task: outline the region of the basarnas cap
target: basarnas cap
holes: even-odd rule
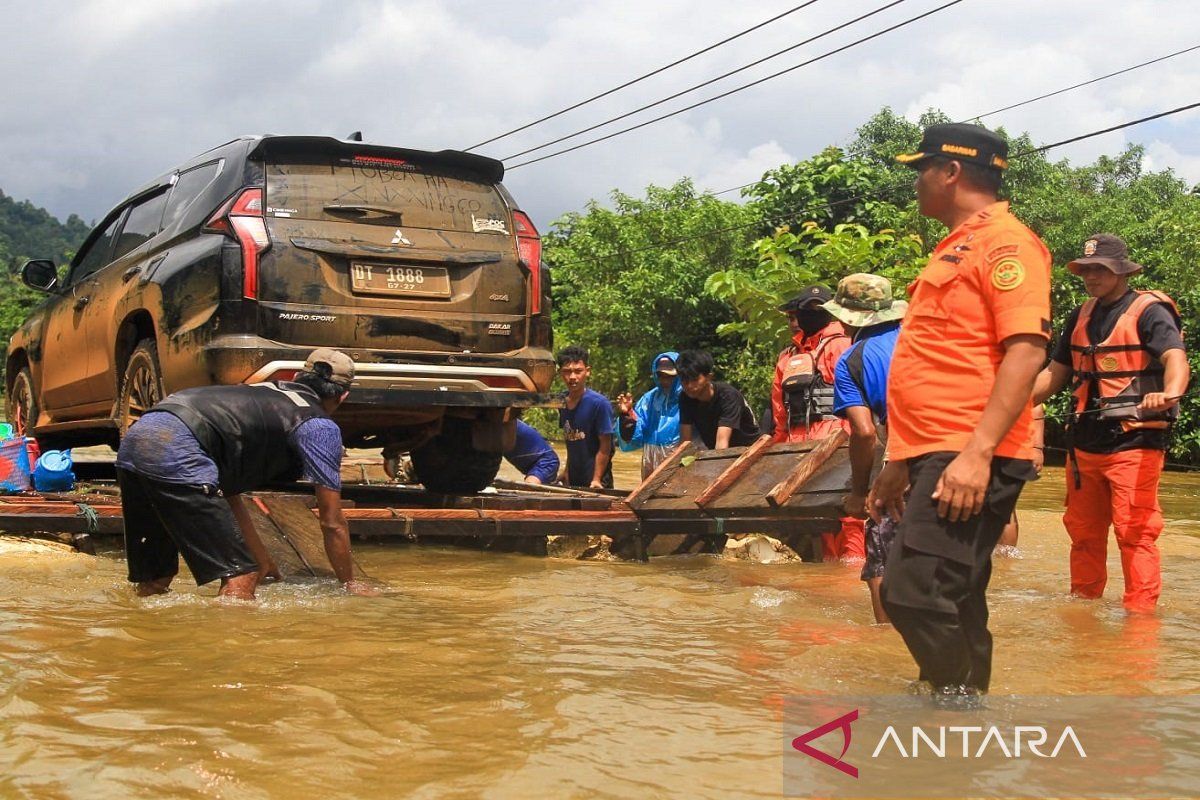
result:
[[[1084,243],[1083,256],[1068,263],[1067,268],[1074,274],[1080,274],[1082,266],[1096,264],[1104,266],[1117,275],[1125,275],[1139,272],[1144,267],[1128,259],[1128,249],[1126,243],[1117,235],[1101,233],[1089,237]]]
[[[833,299],[823,304],[822,308],[844,324],[859,328],[871,326],[902,319],[907,311],[907,302],[894,300],[890,281],[882,276],[856,272],[840,280]]]
[[[678,375],[675,363],[669,356],[664,356],[655,363],[655,372],[672,376]]]
[[[814,284],[804,288],[800,293],[779,306],[779,310],[785,312],[796,311],[812,304],[820,305],[832,299],[832,292],[828,287],[822,284]]]
[[[908,166],[917,167],[928,158],[939,156],[1003,170],[1007,168],[1008,145],[1005,139],[981,126],[961,123],[934,124],[925,129],[917,152],[897,155],[896,160]]]
[[[309,355],[302,370],[320,375],[337,384],[349,389],[355,374],[355,366],[353,360],[346,354],[331,348],[319,348]],[[330,374],[325,376],[324,371],[317,368],[321,363],[328,367]]]

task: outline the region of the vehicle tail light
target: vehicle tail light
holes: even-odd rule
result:
[[[520,260],[530,272],[531,313],[536,314],[541,312],[542,295],[541,266],[541,246],[539,234],[526,214],[517,210],[514,214],[514,227],[517,238],[517,252]]]
[[[224,206],[209,221],[204,227],[204,231],[223,233],[236,239],[241,247],[243,264],[243,296],[248,299],[257,299],[259,258],[270,246],[271,242],[266,229],[263,211],[263,191],[259,188],[251,188],[243,191]]]

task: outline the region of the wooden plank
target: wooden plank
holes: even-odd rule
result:
[[[693,454],[696,448],[692,442],[688,441],[677,446],[670,456],[666,459],[629,494],[625,501],[628,506],[635,510],[647,500],[678,471],[682,461],[686,456]]]
[[[730,487],[749,469],[756,464],[771,446],[774,437],[768,435],[763,435],[754,444],[749,447],[711,483],[698,495],[693,499],[696,505],[703,508],[725,492]]]
[[[804,457],[791,473],[771,490],[765,497],[774,509],[785,505],[792,496],[813,474],[817,472],[836,451],[847,443],[849,438],[845,430],[839,428],[836,432],[826,437]]]
[[[326,577],[334,575],[324,548],[324,535],[314,509],[310,509],[305,501],[298,497],[263,495],[254,498],[266,508],[271,519],[307,565],[317,574]],[[352,557],[355,577],[367,577],[361,567]],[[347,509],[347,514],[357,509]]]
[[[260,539],[277,568],[285,578],[295,575],[314,576],[318,574],[305,560],[272,519],[266,506],[259,497],[249,496],[250,502],[244,503]]]

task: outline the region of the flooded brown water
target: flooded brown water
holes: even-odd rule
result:
[[[756,565],[701,556],[657,559],[648,564],[570,562],[458,550],[361,545],[358,559],[393,590],[381,599],[350,598],[319,582],[267,586],[254,606],[224,606],[183,578],[170,596],[140,601],[127,588],[120,554],[0,553],[0,798],[279,798],[776,797],[782,792],[782,698],[794,693],[875,694],[904,692],[915,671],[893,630],[875,625],[857,569],[837,564]],[[997,645],[993,691],[1004,695],[1200,693],[1200,479],[1170,475],[1163,494],[1170,521],[1162,542],[1165,592],[1157,617],[1128,619],[1120,608],[1120,569],[1112,547],[1110,593],[1101,603],[1074,602],[1066,594],[1067,540],[1059,522],[1063,471],[1050,470],[1022,501],[1022,558],[998,560],[990,594]],[[636,477],[635,461],[623,456],[618,472],[626,483]]]

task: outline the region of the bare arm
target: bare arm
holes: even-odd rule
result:
[[[1186,392],[1190,378],[1190,367],[1184,350],[1176,348],[1167,351],[1159,358],[1165,369],[1163,393],[1148,393],[1139,405],[1140,408],[1151,411],[1164,411],[1173,407]]]
[[[854,406],[846,408],[846,417],[850,425],[849,456],[851,467],[851,491],[844,503],[846,512],[852,516],[861,517],[866,515],[865,501],[870,487],[871,471],[874,465],[877,436],[876,427],[870,409],[864,406]]]
[[[258,534],[248,511],[240,494],[226,496],[226,502],[230,507],[248,547],[259,566],[258,576],[260,581],[266,577],[281,578],[278,569]]]
[[[348,524],[342,509],[340,491],[323,486],[316,485],[316,494],[320,525],[323,533],[325,551],[337,578],[349,592],[356,594],[374,594],[373,590],[354,578]]]
[[[1067,385],[1073,373],[1072,367],[1052,360],[1037,376],[1034,385],[1032,396],[1032,401],[1035,406],[1043,404],[1047,399],[1057,393]]]
[[[680,423],[680,443],[692,442],[694,436],[693,429],[693,425],[690,423]]]
[[[600,434],[599,439],[600,445],[594,461],[594,471],[591,483],[591,488],[602,488],[604,476],[612,459],[613,449],[613,438],[612,434]]]
[[[714,446],[715,451],[716,450],[729,448],[732,436],[733,428],[728,426],[719,426],[716,431]]]
[[[966,519],[981,512],[990,476],[990,466],[994,451],[1030,401],[1035,380],[1045,359],[1045,340],[1033,334],[1021,334],[1004,339],[1005,352],[996,374],[992,390],[977,427],[961,453],[946,467],[932,496],[938,500],[938,513],[953,522]]]

